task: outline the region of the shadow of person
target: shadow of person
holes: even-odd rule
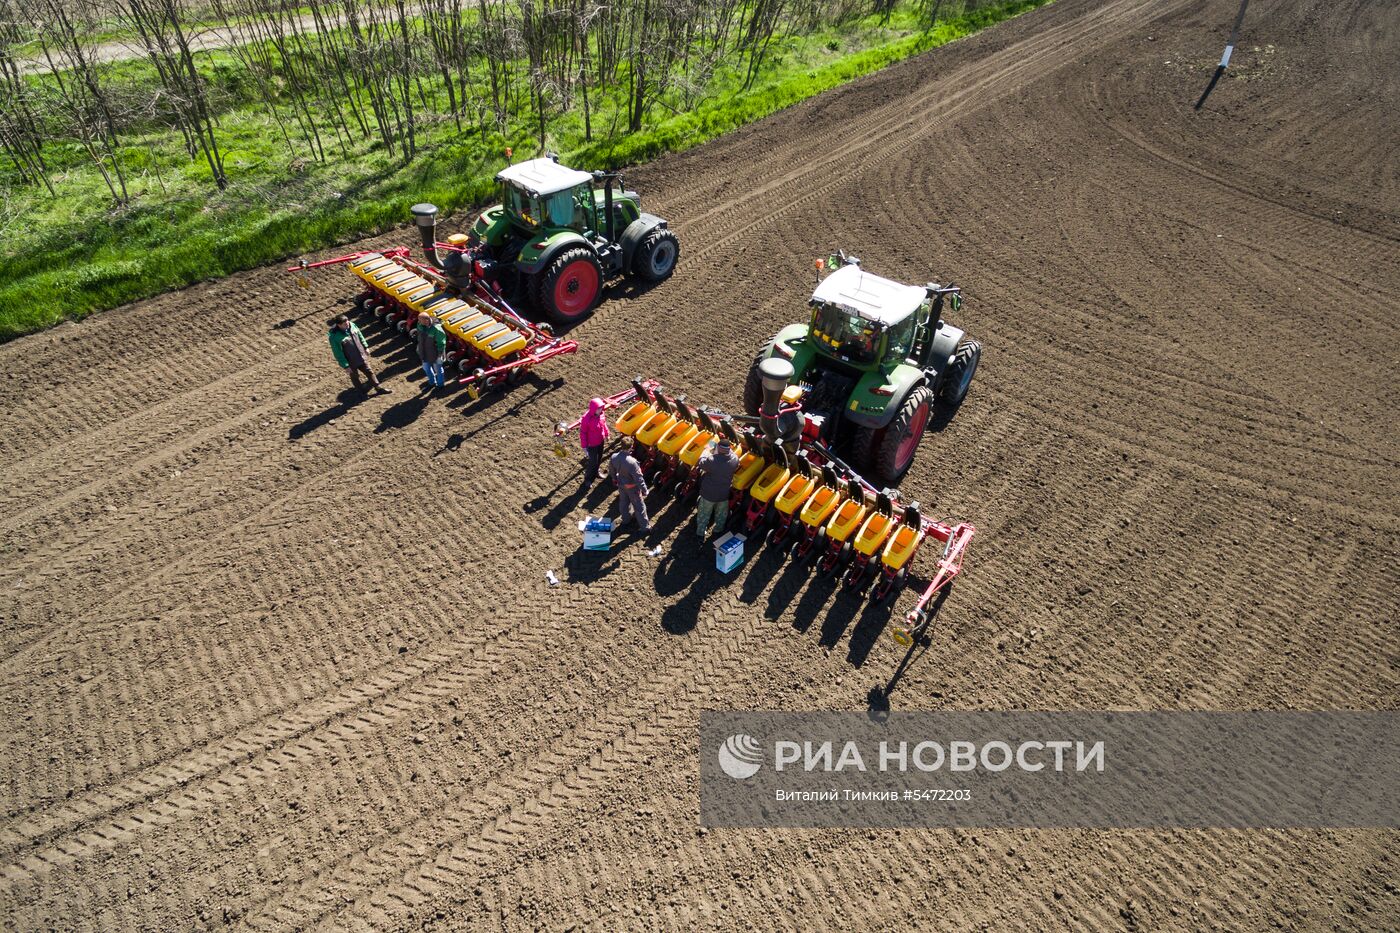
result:
[[[444,441],[444,446],[432,454],[433,457],[437,457],[445,453],[454,453],[461,449],[463,441],[463,436],[459,433],[454,432]]]
[[[613,548],[606,552],[600,551],[592,551],[580,548],[569,555],[564,561],[565,579],[571,583],[590,583],[602,579],[610,574],[616,569],[617,561],[613,559],[619,548],[615,539]]]
[[[693,542],[682,540],[674,543],[672,548],[663,555],[654,574],[654,588],[659,596],[670,597],[692,586],[700,576],[707,563],[705,557],[713,552],[706,546],[703,551]]]
[[[724,586],[728,579],[712,566],[707,572],[702,561],[696,561],[695,577],[682,598],[664,609],[660,620],[663,630],[672,635],[686,635],[697,626],[699,614],[706,599]]]
[[[413,423],[427,407],[431,397],[420,393],[389,406],[382,411],[380,424],[374,429],[375,433],[382,433],[389,430],[405,428]]]
[[[297,440],[317,429],[346,414],[353,408],[365,400],[365,394],[356,388],[345,388],[338,394],[336,403],[322,411],[290,427],[288,433],[288,440]]]
[[[540,520],[541,526],[547,530],[552,530],[558,526],[565,517],[573,512],[584,499],[585,494],[584,490],[578,490],[560,499]],[[567,480],[550,493],[537,497],[526,504],[524,510],[527,514],[537,512],[549,504],[551,495],[570,481]]]

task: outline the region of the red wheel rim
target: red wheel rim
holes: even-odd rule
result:
[[[912,420],[908,431],[900,442],[897,452],[897,469],[902,470],[908,467],[914,457],[927,423],[930,408],[926,402],[918,407]]]
[[[557,311],[563,316],[572,317],[582,314],[590,308],[598,292],[599,286],[599,271],[593,263],[581,259],[568,264],[559,277],[554,288],[554,304]]]

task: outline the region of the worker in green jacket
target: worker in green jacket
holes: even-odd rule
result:
[[[328,340],[338,364],[344,369],[348,370],[353,386],[367,394],[371,387],[380,395],[389,394],[389,390],[381,385],[369,362],[368,346],[359,328],[344,314],[329,321]],[[367,381],[361,385],[362,378]]]
[[[424,371],[428,378],[424,388],[424,392],[445,386],[444,362],[446,350],[446,334],[440,323],[430,314],[424,312],[419,314],[415,335],[417,351]]]

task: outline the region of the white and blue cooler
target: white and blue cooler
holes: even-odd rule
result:
[[[724,573],[728,573],[743,562],[745,536],[733,533],[727,533],[716,540],[715,545],[717,569]]]
[[[583,534],[583,549],[593,551],[606,551],[610,549],[613,524],[612,519],[590,517],[579,523],[579,527]]]

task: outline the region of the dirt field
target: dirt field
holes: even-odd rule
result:
[[[349,273],[330,269],[302,293],[276,268],[196,287],[0,347],[2,541],[0,917],[12,928],[181,930],[200,927],[581,928],[1394,928],[1400,913],[1396,835],[1378,832],[703,831],[698,827],[696,712],[721,708],[864,709],[887,688],[894,709],[1395,708],[1397,689],[1400,228],[1399,7],[1360,0],[1253,3],[1234,71],[1199,115],[1189,109],[1220,53],[1234,0],[1063,0],[1018,20],[799,106],[715,144],[635,170],[628,180],[679,229],[685,253],[674,281],[643,294],[619,294],[576,332],[585,349],[505,398],[419,400],[406,346],[369,331],[395,394],[354,405],[329,355],[321,322],[354,294]],[[678,514],[661,512],[658,536],[601,560],[580,554],[574,521],[604,500],[576,498],[577,464],[549,456],[549,424],[646,372],[704,402],[737,408],[745,366],[758,342],[803,313],[815,256],[840,245],[895,279],[955,278],[968,293],[960,320],[987,348],[964,410],[925,445],[904,487],[930,510],[977,523],[966,570],[935,623],[931,645],[909,658],[887,635],[889,620],[806,573],[761,560],[722,580],[677,537]]]

